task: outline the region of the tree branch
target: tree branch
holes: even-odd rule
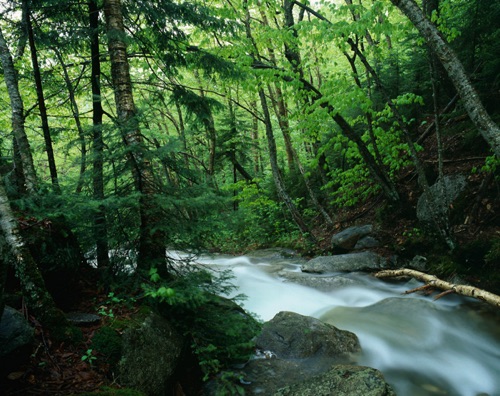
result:
[[[426,283],[426,286],[433,287],[448,292],[455,292],[455,293],[463,296],[475,298],[485,302],[498,308],[500,308],[500,296],[478,288],[474,286],[455,284],[442,280],[433,275],[410,269],[404,269],[390,270],[382,270],[374,275],[379,278],[400,277],[398,276],[412,277]],[[443,293],[440,293],[437,298],[442,297]]]

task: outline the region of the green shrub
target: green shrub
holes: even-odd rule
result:
[[[237,296],[231,300],[220,296],[232,293],[235,288],[230,282],[232,276],[229,271],[216,272],[212,273],[203,268],[195,267],[191,264],[179,268],[176,279],[167,281],[160,276],[158,270],[154,268],[150,270],[150,282],[142,284],[146,295],[150,297],[152,303],[164,317],[168,317],[191,342],[191,349],[197,359],[206,381],[217,373],[233,364],[246,362],[254,350],[253,339],[260,330],[260,323],[235,303],[243,296]]]

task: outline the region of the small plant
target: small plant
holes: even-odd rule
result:
[[[410,238],[415,237],[419,237],[422,235],[422,231],[418,228],[415,227],[410,230],[406,231],[403,232],[403,236],[409,237]]]
[[[93,355],[93,349],[87,349],[87,350],[83,356],[81,357],[81,361],[86,361],[90,364],[91,368],[93,366],[93,362],[98,358]]]
[[[100,306],[97,313],[100,315],[113,319],[114,317],[113,309],[107,307],[103,305],[101,306]]]

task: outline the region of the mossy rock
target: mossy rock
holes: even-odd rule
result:
[[[121,357],[122,351],[122,339],[120,334],[115,330],[110,327],[103,327],[96,331],[96,332],[92,338],[92,345],[96,351],[104,356],[107,362],[113,367],[117,365]]]

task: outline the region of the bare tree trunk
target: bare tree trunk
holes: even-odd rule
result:
[[[295,222],[301,231],[303,233],[307,235],[316,243],[314,236],[311,233],[308,226],[305,223],[297,208],[286,191],[284,183],[278,166],[276,149],[276,145],[272,128],[271,120],[266,97],[263,88],[259,88],[259,96],[262,108],[264,114],[266,135],[268,143],[270,161],[273,177],[278,194],[280,198],[285,204]]]
[[[278,165],[276,143],[274,137],[269,109],[267,101],[262,83],[259,83],[258,93],[264,117],[264,121],[269,153],[271,169],[278,195],[289,211],[297,226],[298,226],[302,233],[309,236],[309,238],[314,244],[316,240],[305,223],[297,208],[286,191],[285,185]],[[245,19],[246,36],[253,43],[253,58],[258,57],[258,48],[252,36],[250,21],[250,14],[248,8],[248,1],[244,0],[243,4],[246,12]]]
[[[127,54],[127,47],[120,0],[104,0],[104,7],[108,37],[108,48],[111,64],[111,73],[114,89],[117,114],[117,120],[124,142],[128,149],[129,162],[131,167],[136,189],[140,194],[139,204],[140,218],[140,233],[138,263],[138,270],[147,271],[152,266],[165,264],[165,234],[157,227],[160,222],[159,209],[155,202],[156,189],[154,183],[153,174],[151,165],[144,155],[145,148],[137,117],[137,113],[134,101]]]
[[[12,128],[15,141],[16,142],[22,166],[22,171],[26,185],[26,190],[30,193],[35,193],[38,185],[30,145],[25,130],[24,108],[22,99],[20,94],[17,75],[11,55],[1,29],[0,30],[0,60],[2,64],[5,84],[6,84],[11,104],[12,112]]]
[[[414,0],[391,0],[391,2],[401,10],[410,20],[427,42],[429,46],[438,57],[461,98],[471,120],[487,142],[497,157],[500,157],[500,128],[491,118],[484,107],[463,66],[457,56],[443,38],[438,30],[426,17],[424,13],[418,6]]]
[[[320,203],[308,179],[304,168],[298,156],[296,151],[293,147],[291,143],[288,119],[285,123],[279,121],[280,128],[286,128],[286,132],[282,129],[283,136],[287,135],[289,142],[289,147],[286,152],[290,151],[289,155],[291,156],[291,164],[289,161],[289,166],[296,165],[301,175],[309,195],[313,204],[316,209],[322,216],[325,221],[329,226],[333,226],[333,221],[330,216],[323,207]],[[279,102],[278,103],[278,107],[275,111],[279,119],[282,114],[287,114],[287,110],[286,105],[282,97],[280,99],[279,95],[275,101]],[[272,101],[273,93],[270,87],[269,89]]]
[[[253,116],[252,119],[251,137],[252,145],[252,150],[254,166],[254,171],[256,175],[262,173],[262,168],[261,164],[262,164],[260,144],[259,137],[259,125],[257,117]],[[250,105],[254,108],[257,108],[257,103],[253,100]]]
[[[99,23],[99,10],[96,0],[89,1],[89,24],[91,31],[91,40],[90,44],[91,50],[91,83],[93,102],[93,111],[92,115],[93,121],[93,142],[92,146],[93,162],[92,180],[93,186],[93,198],[98,201],[104,200],[105,196],[104,190],[103,157],[104,144],[102,130],[103,111],[101,98],[100,79],[101,69],[99,49],[99,37],[98,33]],[[93,231],[96,244],[96,252],[97,264],[99,268],[105,268],[109,266],[109,251],[106,212],[104,205],[100,204],[93,215]]]
[[[38,56],[34,38],[33,27],[31,21],[30,9],[27,0],[23,0],[23,18],[24,16],[27,31],[34,77],[35,81],[39,109],[42,127],[50,174],[53,188],[56,193],[60,194],[61,192],[58,179],[57,170],[48,120],[47,112],[40,69],[38,60]]]
[[[77,186],[75,190],[77,194],[81,193],[84,182],[84,174],[86,170],[86,156],[87,152],[85,136],[81,122],[79,109],[75,94],[75,88],[74,88],[69,75],[68,70],[61,53],[56,47],[52,48],[58,59],[62,69],[70,103],[71,109],[80,141],[81,158],[80,161],[80,171]]]

